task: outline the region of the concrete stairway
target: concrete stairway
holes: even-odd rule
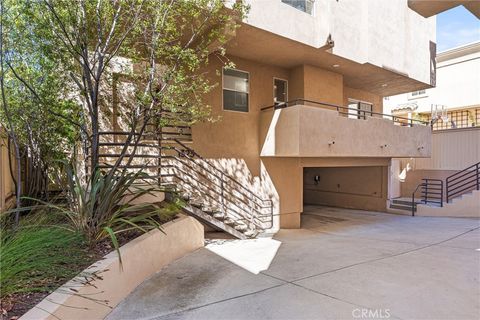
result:
[[[228,233],[240,239],[252,238],[273,226],[273,202],[269,199],[263,199],[247,186],[239,182],[208,161],[204,159],[185,143],[192,134],[182,126],[180,133],[171,128],[163,128],[162,132],[154,139],[149,136],[141,136],[135,154],[131,155],[133,161],[128,164],[128,157],[123,159],[119,167],[132,171],[140,170],[148,176],[143,178],[164,187],[166,191],[166,200],[182,199],[184,204],[183,210],[209,226]],[[124,146],[126,132],[102,132],[100,136],[100,169],[109,169],[118,158]],[[134,150],[130,145],[127,151],[127,155]]]

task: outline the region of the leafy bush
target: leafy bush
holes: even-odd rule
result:
[[[21,224],[16,230],[8,228],[2,223],[0,262],[0,276],[1,298],[13,293],[52,290],[74,276],[82,269],[90,264],[92,259],[86,250],[87,246],[83,236],[77,232],[71,232],[63,226],[51,226],[44,217],[40,218],[36,217],[24,218]]]
[[[163,191],[155,185],[146,183],[143,179],[146,175],[140,171],[134,173],[123,171],[109,174],[105,174],[98,170],[91,177],[87,183],[83,183],[71,165],[66,165],[67,197],[67,205],[48,203],[37,200],[51,211],[66,217],[72,229],[84,235],[90,247],[107,238],[111,239],[113,245],[118,253],[119,245],[117,236],[128,231],[137,230],[144,232],[157,228],[161,230],[161,223],[170,220],[178,213],[179,207],[176,203],[164,206],[159,203],[138,202],[141,197],[150,196],[156,197],[156,193]]]

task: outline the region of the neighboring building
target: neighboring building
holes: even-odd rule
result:
[[[436,87],[411,92],[384,98],[384,112],[408,118],[424,119],[430,121],[433,113],[434,122],[433,130],[440,130],[471,127],[480,127],[480,42],[473,43],[439,53],[436,58],[437,72]]]

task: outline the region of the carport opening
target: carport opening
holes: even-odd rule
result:
[[[377,211],[386,211],[388,178],[387,175],[387,167],[379,166],[357,166],[353,167],[312,167],[304,168],[303,177],[303,201],[304,205],[322,205],[335,207]]]

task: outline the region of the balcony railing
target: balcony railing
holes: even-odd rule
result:
[[[432,124],[428,121],[426,121],[408,118],[387,114],[347,107],[321,102],[304,99],[296,99],[288,102],[277,104],[262,108],[261,110],[264,111],[271,109],[281,109],[286,108],[297,105],[301,105],[312,106],[330,110],[336,110],[340,115],[351,118],[362,119],[367,119],[367,117],[374,117],[379,118],[390,119],[395,125],[412,127],[414,125],[423,125],[427,126]]]

